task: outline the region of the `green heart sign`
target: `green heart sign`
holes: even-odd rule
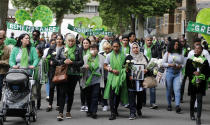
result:
[[[53,13],[50,8],[44,5],[39,5],[41,6],[36,7],[33,12],[32,14],[32,18],[30,15],[26,10],[22,9],[16,11],[15,16],[16,19],[19,24],[24,25],[24,23],[26,20],[30,20],[33,24],[36,20],[40,20],[42,22],[43,26],[44,27],[48,26],[52,23],[53,19]]]
[[[101,29],[105,29],[103,30],[107,31],[107,27],[103,25],[102,26],[102,22],[103,22],[101,17],[97,16],[94,17],[90,19],[85,17],[78,17],[74,19],[74,25],[75,27],[84,28],[89,28],[93,30]],[[87,36],[83,33],[79,33],[84,37],[85,37]]]
[[[204,8],[206,9],[202,9],[198,14],[196,18],[196,22],[199,23],[207,25],[210,25],[210,8]],[[210,43],[210,35],[202,34],[202,35],[208,43],[209,45]]]

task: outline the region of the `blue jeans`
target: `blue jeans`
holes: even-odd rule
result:
[[[180,95],[181,97],[180,90],[181,86],[180,77],[180,71],[176,70],[175,70],[172,68],[168,68],[166,72],[166,93],[168,104],[170,107],[171,105],[171,100],[172,88],[173,88],[175,96],[175,100],[176,106],[179,106],[180,104]]]
[[[46,96],[49,96],[49,90],[50,92],[49,83],[51,81],[47,80],[49,81],[45,84],[46,92]]]
[[[155,104],[156,102],[156,88],[154,87],[155,88],[150,88],[150,104]]]

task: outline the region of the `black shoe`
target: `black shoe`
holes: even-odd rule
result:
[[[194,112],[197,112],[197,107],[195,107],[194,110]]]
[[[201,120],[202,119],[198,118],[196,120],[196,125],[201,125]]]
[[[168,106],[167,111],[172,111],[172,106]]]
[[[136,115],[134,114],[130,114],[129,119],[129,120],[133,120],[136,119]]]
[[[41,110],[40,106],[37,106],[37,110]]]
[[[150,107],[150,109],[157,109],[159,107],[155,104],[151,104]]]
[[[97,119],[97,114],[96,113],[92,113],[92,116],[90,116],[94,119]]]
[[[60,112],[58,116],[57,117],[58,122],[59,121],[63,121],[64,117],[63,119],[63,114],[61,113]]]
[[[46,112],[48,112],[52,111],[52,107],[48,107],[46,110]]]
[[[111,114],[111,117],[110,115],[109,120],[115,120],[116,119],[116,115],[115,114]]]
[[[87,112],[86,115],[87,117],[91,117],[92,115],[92,113],[91,112]]]
[[[119,114],[116,110],[115,115],[115,116],[119,116]]]
[[[176,106],[176,113],[180,114],[181,110],[182,109],[178,106]]]
[[[142,117],[142,113],[141,110],[138,110],[137,113],[139,117]]]
[[[191,120],[195,120],[195,116],[193,115],[189,116],[191,117]]]

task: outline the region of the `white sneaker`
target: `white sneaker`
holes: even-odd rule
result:
[[[85,106],[85,111],[88,112],[88,108],[89,107]]]
[[[104,106],[102,110],[103,111],[105,112],[108,111],[108,106]]]
[[[80,110],[81,112],[85,112],[86,110],[85,111],[86,107],[85,109],[86,106],[82,106]]]

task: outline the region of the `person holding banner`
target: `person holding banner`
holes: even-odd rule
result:
[[[4,44],[4,40],[6,39],[5,32],[6,31],[0,30],[0,101],[2,96],[2,91],[3,79],[6,73],[8,72],[9,68],[9,62],[10,52],[10,48],[8,47]]]
[[[64,64],[68,65],[67,76],[68,74],[68,79],[66,83],[62,83],[59,87],[60,91],[59,96],[60,94],[59,105],[60,105],[59,110],[59,115],[57,116],[57,120],[60,121],[62,121],[64,117],[63,114],[64,107],[65,105],[66,97],[68,97],[67,102],[67,107],[66,118],[68,119],[72,118],[70,111],[74,100],[74,94],[75,88],[77,83],[80,78],[80,67],[82,67],[84,63],[83,60],[82,53],[82,49],[77,46],[76,43],[76,39],[74,35],[72,34],[66,35],[65,48],[63,46],[61,49],[57,54],[56,59],[59,63],[59,65]]]

